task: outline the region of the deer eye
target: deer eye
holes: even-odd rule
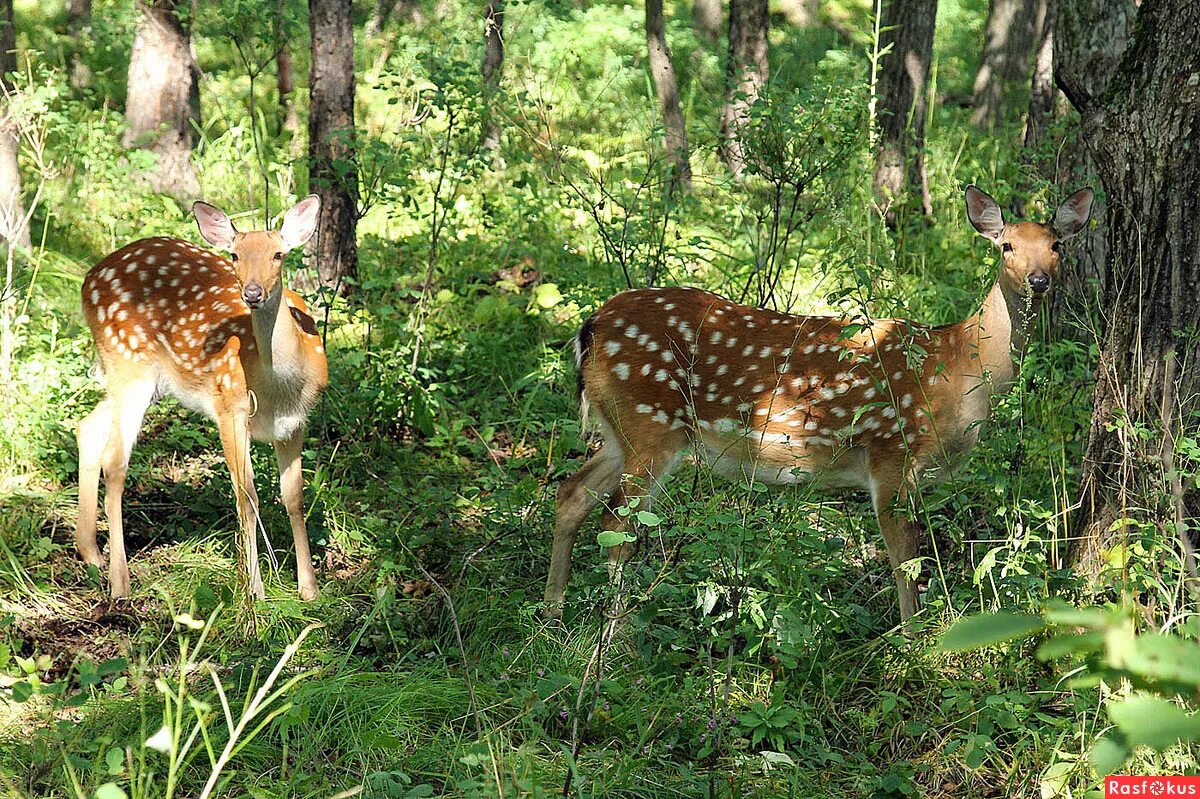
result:
[[[1001,246],[1003,254],[1011,254],[1014,250],[1013,246],[1008,242],[1004,242]]]
[[[1060,252],[1061,246],[1060,242],[1056,241],[1051,245],[1051,250],[1056,253]]]
[[[283,257],[283,253],[281,252],[276,252],[272,258],[276,261],[281,261]]]
[[[237,254],[235,253],[231,253],[230,255],[230,259],[231,261],[236,263],[239,259]]]

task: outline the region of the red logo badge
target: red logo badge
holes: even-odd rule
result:
[[[1152,799],[1175,797],[1196,797],[1200,799],[1200,776],[1110,776],[1104,778],[1104,799],[1115,799],[1129,797]]]

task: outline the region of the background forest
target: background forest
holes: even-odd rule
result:
[[[0,332],[0,795],[19,797],[345,796],[1098,797],[1103,773],[1195,774],[1200,676],[1195,566],[1187,533],[1197,513],[1200,251],[1195,187],[1200,184],[1200,10],[1186,1],[1045,0],[647,0],[646,5],[602,0],[309,0],[69,0],[1,0],[5,120],[0,132],[0,194],[7,255]],[[586,315],[627,286],[690,284],[779,310],[955,322],[974,312],[996,273],[995,249],[970,228],[962,198],[965,184],[980,184],[1015,218],[1046,219],[1069,191],[1090,184],[1100,196],[1090,229],[1073,241],[1017,381],[958,477],[922,494],[924,609],[907,635],[898,627],[895,588],[867,497],[725,482],[689,463],[640,523],[656,537],[629,569],[628,620],[616,637],[604,635],[612,593],[593,521],[581,537],[563,623],[540,618],[556,486],[589,451],[574,399],[571,338]],[[201,243],[188,208],[198,198],[228,209],[241,229],[262,228],[311,190],[325,207],[315,247],[288,257],[289,282],[312,302],[329,356],[331,386],[309,421],[305,501],[322,595],[301,603],[269,447],[253,453],[264,522],[283,564],[267,576],[267,603],[248,604],[234,545],[237,518],[215,428],[168,400],[151,409],[134,453],[124,502],[133,598],[109,601],[104,576],[75,556],[76,424],[99,400],[92,343],[79,309],[82,275],[109,252],[141,236],[172,235]]]

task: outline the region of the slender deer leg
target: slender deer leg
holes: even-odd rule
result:
[[[110,392],[109,402],[111,426],[103,452],[101,463],[105,482],[105,505],[109,528],[109,567],[110,593],[113,598],[127,597],[131,588],[124,543],[122,508],[123,491],[130,455],[146,411],[154,397],[156,383],[152,380],[128,381]],[[91,540],[94,546],[94,526]]]
[[[97,544],[96,535],[98,508],[98,487],[102,462],[113,427],[111,400],[106,398],[80,423],[77,434],[79,454],[79,481],[78,516],[75,537],[77,550],[85,562],[103,569],[106,564]]]
[[[580,528],[590,512],[602,498],[615,490],[620,480],[624,459],[619,446],[607,442],[577,473],[562,483],[557,492],[557,508],[550,567],[546,585],[544,615],[547,619],[561,617],[563,599],[570,572],[572,550]]]
[[[637,510],[648,510],[651,501],[675,466],[680,451],[686,444],[686,438],[677,439],[664,437],[655,449],[648,452],[631,453],[628,457],[629,467],[606,507],[602,522],[603,529],[610,531],[625,531],[630,527],[631,517],[618,514],[616,510],[634,500],[638,500]],[[608,561],[611,575],[616,578],[621,568],[635,550],[635,542],[628,542],[608,549]]]
[[[291,439],[274,442],[280,471],[280,488],[293,533],[297,566],[298,589],[301,599],[314,600],[318,594],[317,580],[313,569],[304,513],[303,491],[304,485],[301,460],[304,433],[301,429]]]
[[[258,502],[250,457],[249,442],[248,413],[241,409],[231,410],[217,414],[220,436],[235,494],[242,539],[242,547],[250,594],[258,600],[266,599],[262,581],[258,555],[257,538]]]
[[[910,491],[909,483],[900,474],[883,479],[873,476],[871,491],[872,501],[886,546],[897,588],[901,620],[907,622],[919,609],[917,585],[905,575],[899,567],[919,554],[919,531],[916,525],[904,515]]]

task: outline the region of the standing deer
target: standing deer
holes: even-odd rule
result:
[[[89,271],[82,285],[83,313],[95,341],[106,388],[105,398],[78,426],[80,485],[76,545],[85,562],[103,568],[104,561],[96,542],[98,480],[104,473],[109,534],[111,596],[128,597],[130,582],[123,537],[122,495],[130,454],[147,408],[157,397],[168,394],[216,421],[233,482],[250,591],[255,598],[264,598],[256,541],[258,506],[249,451],[249,437],[273,442],[279,462],[281,491],[294,536],[300,597],[312,600],[318,591],[305,527],[301,454],[307,417],[327,384],[327,365],[321,339],[304,300],[283,285],[281,270],[284,254],[310,240],[316,227],[321,203],[313,194],[288,211],[279,231],[238,232],[224,211],[199,201],[192,207],[202,235],[213,247],[229,252],[229,259],[173,237],[138,240],[111,254]]]
[[[920,482],[946,478],[949,466],[977,442],[993,394],[1005,392],[1014,380],[1014,357],[1022,353],[1033,308],[1048,292],[1060,258],[1060,243],[1085,228],[1094,196],[1086,187],[1060,205],[1051,223],[1005,223],[999,205],[984,192],[970,185],[965,193],[968,216],[975,229],[1000,249],[1002,263],[995,283],[978,311],[960,323],[935,328],[896,318],[854,324],[843,318],[794,315],[740,305],[712,293],[690,288],[639,289],[618,294],[585,322],[575,341],[582,405],[594,407],[604,442],[600,450],[558,489],[556,523],[545,596],[545,615],[560,616],[574,542],[587,514],[605,497],[604,530],[624,531],[629,520],[614,511],[638,497],[647,503],[689,446],[719,473],[779,484],[811,480],[826,487],[868,490],[884,538],[897,585],[901,617],[906,620],[918,610],[918,589],[899,567],[918,555],[918,529],[904,514]],[[609,563],[615,568],[631,555],[631,544],[609,548]]]

